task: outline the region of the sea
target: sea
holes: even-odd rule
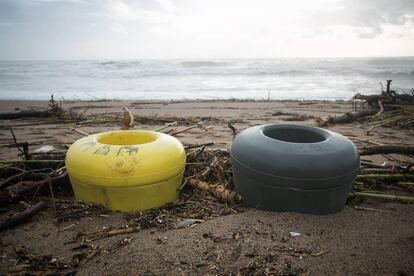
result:
[[[255,100],[349,100],[355,93],[370,94],[379,93],[386,80],[392,79],[392,89],[402,93],[412,93],[414,86],[414,57],[393,57],[391,58],[294,58],[260,59],[153,59],[127,60],[73,60],[51,61],[0,61],[0,99],[17,100],[49,100],[52,92],[56,100],[93,100],[116,99],[159,100],[232,99]]]

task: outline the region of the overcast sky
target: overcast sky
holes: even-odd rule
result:
[[[232,0],[32,0],[0,0],[0,59],[96,59],[175,58],[244,58],[295,57],[400,56],[414,56],[414,0]]]

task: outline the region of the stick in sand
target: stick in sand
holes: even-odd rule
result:
[[[0,222],[0,231],[4,230],[11,227],[15,226],[24,222],[35,215],[36,214],[47,207],[47,203],[43,201],[41,201],[33,206],[33,207],[29,208],[22,212],[16,214],[11,217],[4,220],[4,221]]]

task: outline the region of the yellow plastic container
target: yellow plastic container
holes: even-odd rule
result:
[[[122,130],[101,133],[88,136],[78,140],[70,146],[66,156],[66,166],[75,195],[77,200],[99,204],[111,210],[128,211],[140,211],[161,206],[167,203],[177,201],[186,163],[186,155],[182,144],[175,138],[169,135],[157,132],[138,130]]]

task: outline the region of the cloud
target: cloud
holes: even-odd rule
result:
[[[159,5],[165,10],[169,12],[173,12],[176,11],[176,6],[173,1],[169,0],[158,0]]]
[[[85,4],[89,3],[86,1],[88,0],[32,0],[33,2],[48,3],[66,2],[68,3]]]
[[[334,26],[348,26],[354,29],[354,32],[361,38],[374,38],[382,34],[385,26],[389,26],[410,25],[414,23],[414,1],[410,0],[396,0],[392,1],[384,0],[366,0],[362,1],[358,0],[337,1],[337,9],[328,11],[324,10],[320,10],[308,15],[312,17],[309,21],[314,28],[321,29]]]
[[[114,23],[111,27],[112,28],[110,28],[112,32],[122,34],[124,35],[128,33],[127,29],[122,25],[118,23]]]
[[[19,55],[11,45],[20,44],[23,54],[36,56],[38,52],[46,57],[48,53],[47,48],[67,49],[73,56],[88,57],[88,54],[107,56],[121,48],[125,58],[144,57],[206,57],[309,56],[329,54],[345,56],[367,54],[375,54],[370,50],[375,47],[377,55],[397,54],[414,55],[411,44],[414,34],[414,0],[286,0],[88,0],[0,0],[0,41],[5,43],[0,43],[0,58]],[[398,44],[402,51],[396,53],[393,47]],[[35,43],[40,50],[33,51]],[[88,53],[85,49],[92,49]]]
[[[171,12],[175,10],[175,6],[169,1],[162,1],[163,4],[154,5],[155,1],[151,3],[132,1],[112,0],[106,1],[106,6],[108,13],[109,18],[113,20],[120,21],[139,21],[146,22],[150,24],[158,24],[167,23],[175,16]]]

